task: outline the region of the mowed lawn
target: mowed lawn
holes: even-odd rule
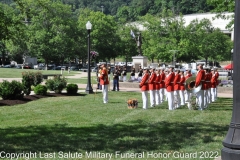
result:
[[[78,96],[57,97],[45,98],[19,105],[13,106],[0,106],[0,151],[4,151],[4,155],[7,153],[36,153],[38,156],[31,159],[111,159],[108,157],[103,158],[92,156],[95,152],[106,156],[112,154],[112,159],[169,159],[213,159],[221,155],[222,142],[226,135],[232,114],[232,99],[228,98],[218,98],[217,102],[210,105],[208,109],[203,111],[193,110],[189,110],[185,107],[172,111],[168,111],[166,101],[160,106],[146,110],[142,109],[141,93],[133,92],[109,92],[109,104],[102,104],[102,93],[88,95],[83,93]],[[137,98],[139,101],[139,109],[128,109],[126,101],[130,98]],[[89,153],[92,153],[91,157],[87,157]],[[77,153],[79,157],[74,157]],[[198,157],[193,158],[194,155]]]

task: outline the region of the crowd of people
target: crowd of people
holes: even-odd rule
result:
[[[196,103],[199,110],[203,110],[207,108],[209,104],[216,101],[217,97],[217,92],[218,80],[219,74],[216,68],[203,67],[202,65],[197,65],[197,70],[196,77],[194,77],[194,83],[192,87],[190,84],[186,84],[187,80],[193,76],[191,72],[191,68],[180,69],[170,65],[166,68],[160,67],[157,68],[153,67],[145,67],[142,69],[140,65],[137,75],[137,79],[139,80],[139,86],[142,93],[143,109],[149,109],[148,98],[148,92],[150,99],[150,107],[154,107],[160,105],[165,101],[168,101],[168,106],[169,110],[174,110],[182,106],[187,105],[189,109],[192,109],[192,96],[194,95],[196,98]],[[97,73],[98,81],[98,89],[101,89],[103,94],[103,103],[108,103],[108,93],[109,75],[112,75],[113,79],[113,86],[112,91],[119,91],[119,80],[127,81],[127,72],[126,67],[116,66],[112,69],[107,67],[105,64],[100,65]],[[130,74],[130,80],[136,80],[136,73],[133,67]],[[193,92],[196,88],[200,89],[196,92]]]
[[[150,107],[154,107],[162,104],[164,100],[168,100],[168,106],[169,110],[174,110],[182,106],[187,105],[189,109],[192,109],[192,97],[194,93],[196,97],[196,101],[198,108],[198,110],[202,110],[206,109],[211,102],[215,102],[217,98],[217,90],[218,80],[219,74],[216,68],[203,67],[202,65],[198,65],[198,70],[194,81],[194,86],[188,86],[191,84],[186,84],[186,80],[191,77],[192,77],[191,68],[183,69],[175,68],[171,65],[166,68],[161,67],[159,68],[149,67],[144,67],[143,72],[143,76],[139,86],[141,88],[143,105],[143,109],[148,109],[148,91],[150,95]],[[194,88],[195,89],[199,87],[199,91],[193,93]]]

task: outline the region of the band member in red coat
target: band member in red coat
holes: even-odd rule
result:
[[[210,104],[212,102],[211,91],[211,83],[212,73],[210,68],[207,70],[208,74],[208,78],[207,82],[208,86],[208,99],[209,97],[208,103]]]
[[[151,67],[150,72],[150,76],[148,82],[149,86],[150,100],[150,105],[151,107],[155,107],[156,104],[155,99],[156,86],[155,83],[156,76],[155,69],[154,67]]]
[[[183,106],[181,105],[185,105],[185,98],[184,94],[185,90],[185,80],[184,71],[185,70],[181,69],[179,75],[181,76],[179,84],[180,88],[179,86],[179,93],[181,101],[180,105]]]
[[[143,76],[139,85],[140,89],[141,87],[142,97],[143,105],[143,109],[147,109],[148,107],[148,89],[149,91],[148,84],[149,75],[148,73],[148,69],[149,68],[145,67],[143,69]]]
[[[161,103],[160,98],[160,92],[159,94],[160,88],[161,77],[160,72],[160,68],[156,68],[156,75],[155,84],[156,88],[155,93],[155,97],[156,105],[159,105]]]
[[[217,82],[217,77],[214,69],[211,69],[212,76],[210,82],[211,80],[211,101],[214,102],[216,101],[216,97],[215,97]]]
[[[100,79],[100,84],[102,87],[103,99],[103,103],[108,103],[108,83],[109,85],[108,76],[108,70],[106,68],[106,64],[104,64],[101,66],[102,68],[99,79]]]
[[[166,74],[165,76],[164,68],[162,67],[160,67],[160,77],[161,75],[160,81],[161,79],[160,84],[160,92],[159,90],[160,98],[160,103],[163,103],[164,99],[165,91],[165,80]]]
[[[174,100],[175,108],[179,108],[180,106],[180,97],[179,93],[180,85],[179,85],[181,77],[179,74],[180,70],[179,68],[175,68],[175,72],[174,85]]]
[[[209,68],[207,67],[202,68],[204,69],[205,73],[205,79],[203,80],[205,80],[202,85],[203,85],[204,91],[204,108],[207,108],[209,103],[209,97],[208,93],[209,81],[210,81],[209,77],[209,73],[208,72]]]
[[[205,71],[203,70],[203,66],[200,64],[197,66],[198,70],[195,83],[195,88],[199,86],[199,85],[205,81]],[[199,110],[203,110],[204,108],[204,87],[202,84],[202,87],[200,91],[196,93],[198,103],[199,109]]]
[[[216,85],[215,96],[215,100],[217,100],[217,94],[218,90],[219,80],[218,81],[219,77],[219,74],[217,68],[218,67],[214,67],[216,79],[218,79],[216,81]]]
[[[175,74],[173,73],[173,69],[174,67],[170,65],[168,69],[168,74],[166,76],[165,81],[166,93],[167,91],[166,95],[168,100],[168,104],[169,110],[173,110],[175,109],[174,106],[174,82]]]
[[[185,102],[186,102],[189,109],[192,109],[191,101],[192,95],[191,91],[190,91],[186,89],[185,94]],[[185,74],[186,72],[185,78],[185,82],[188,78],[192,77],[191,69],[193,69],[189,67],[189,68],[186,69]]]

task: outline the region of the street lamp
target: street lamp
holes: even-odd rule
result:
[[[240,96],[239,92],[240,88],[240,63],[238,62],[240,58],[240,37],[239,33],[240,27],[240,0],[235,0],[235,7],[234,28],[234,46],[233,53],[234,59],[233,57],[234,71],[233,94],[233,108],[231,122],[229,126],[229,128],[225,138],[223,141],[223,145],[224,147],[221,151],[221,156],[222,160],[239,160],[240,154],[240,103]]]
[[[86,24],[86,28],[88,32],[88,71],[87,69],[88,73],[88,81],[86,89],[86,93],[91,94],[89,93],[93,93],[93,89],[92,88],[90,78],[91,80],[91,76],[90,71],[91,73],[90,66],[90,34],[92,27],[92,25],[89,20]]]
[[[172,64],[175,68],[176,66],[176,53],[179,51],[177,50],[170,50],[170,52],[173,52]]]

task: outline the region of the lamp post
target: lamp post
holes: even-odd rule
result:
[[[88,73],[88,81],[86,89],[86,93],[91,94],[89,93],[93,93],[93,90],[91,85],[91,81],[90,77],[91,79],[91,75],[90,72],[91,74],[90,65],[90,34],[92,27],[92,25],[89,20],[86,24],[86,28],[88,32],[88,71],[87,69]]]
[[[170,50],[170,52],[173,52],[173,55],[172,64],[175,68],[176,66],[176,52],[177,54],[178,50]]]
[[[234,59],[233,57],[234,70],[233,95],[233,108],[231,122],[229,126],[229,128],[225,138],[223,141],[223,148],[221,151],[221,156],[222,160],[239,160],[240,154],[240,115],[240,96],[239,92],[240,86],[239,80],[240,82],[240,63],[238,62],[240,58],[240,38],[239,34],[240,26],[240,0],[235,0],[235,7],[234,28],[234,46],[233,53]]]

